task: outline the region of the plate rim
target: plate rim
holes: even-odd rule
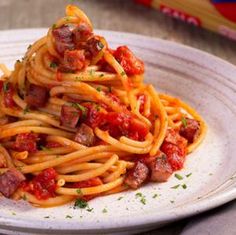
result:
[[[189,204],[184,208],[182,209],[181,213],[173,213],[173,209],[165,210],[162,216],[161,221],[159,218],[158,223],[163,222],[177,220],[206,211],[221,205],[230,201],[236,199],[236,187],[232,187],[231,189],[227,190],[215,195],[214,194],[211,196],[196,202],[193,204]],[[122,35],[123,38],[139,38],[143,40],[150,40],[156,43],[166,44],[168,46],[179,48],[179,50],[191,51],[195,56],[202,56],[207,60],[215,61],[216,63],[229,68],[230,72],[233,71],[236,75],[236,66],[229,62],[223,59],[211,54],[192,47],[181,44],[177,42],[170,41],[158,38],[131,33],[118,31],[106,30],[102,30],[96,29],[97,32],[104,33],[109,33],[114,36],[115,35]],[[93,228],[83,229],[73,228],[69,229],[68,227],[64,229],[61,228],[57,231],[63,232],[67,231],[69,232],[78,231],[76,232],[94,231],[97,229],[102,229],[107,232],[116,231],[147,226],[154,225],[158,222],[153,218],[148,218],[152,215],[147,215],[144,220],[142,216],[135,219],[135,221],[125,226],[120,225],[110,226],[99,224]],[[46,232],[50,229],[49,225],[42,228],[40,223],[38,227],[25,220],[20,220],[16,218],[5,218],[0,217],[0,229],[1,225],[9,230],[14,229],[20,229],[24,228],[25,230],[36,231],[44,229]],[[1,30],[0,35],[7,34],[16,32],[21,34],[25,32],[44,31],[48,28],[26,28],[22,29]],[[236,80],[232,76],[228,76],[229,80],[236,85]],[[190,62],[196,63],[193,58]],[[53,222],[55,227],[57,221]],[[54,227],[52,231],[56,231]],[[236,95],[236,90],[233,89]],[[206,68],[210,68],[207,65]],[[197,207],[200,210],[196,210]],[[23,227],[27,226],[27,228]]]

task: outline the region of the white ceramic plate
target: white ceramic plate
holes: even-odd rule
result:
[[[151,229],[172,221],[192,215],[220,205],[236,198],[236,180],[235,176],[236,168],[236,121],[236,68],[230,64],[206,53],[171,42],[135,35],[118,32],[99,31],[98,33],[104,35],[113,48],[119,45],[128,45],[140,57],[146,62],[146,75],[145,82],[154,84],[158,90],[169,93],[182,99],[196,108],[206,121],[209,127],[206,138],[200,147],[193,153],[188,156],[184,169],[179,172],[182,176],[192,173],[191,177],[185,177],[181,181],[172,176],[167,183],[157,184],[150,184],[136,191],[131,191],[96,199],[90,202],[91,212],[79,209],[73,209],[72,205],[66,205],[61,207],[45,209],[33,208],[24,202],[14,202],[1,198],[0,225],[1,231],[9,232],[16,231],[49,234],[122,233],[128,233]],[[4,31],[0,32],[0,61],[12,67],[15,60],[21,58],[28,45],[46,33],[46,29],[29,29],[25,30]],[[146,197],[146,206],[134,195],[139,191]],[[180,187],[176,189],[170,188],[178,184],[186,184],[187,189]],[[107,212],[103,213],[105,207]]]

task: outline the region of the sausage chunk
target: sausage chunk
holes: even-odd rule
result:
[[[166,182],[169,177],[170,177],[173,172],[172,168],[167,159],[167,157],[164,153],[160,152],[158,156],[156,156],[156,158],[149,163],[149,168],[151,172],[151,181],[158,182]]]
[[[9,198],[16,190],[19,186],[21,182],[25,180],[25,178],[23,174],[17,170],[13,168],[11,169],[10,169],[6,172],[4,174],[0,175],[0,191],[4,196]]]
[[[30,107],[34,107],[38,108],[39,107],[43,107],[46,103],[48,99],[49,94],[48,93],[47,89],[44,87],[33,84],[30,84],[26,97],[26,101],[27,103]]]
[[[136,189],[142,185],[140,184],[143,184],[147,178],[149,173],[149,170],[147,166],[143,163],[139,161],[137,162],[136,162],[133,168],[128,171],[124,182],[130,187],[134,189]]]
[[[93,146],[95,141],[95,136],[92,128],[91,128],[87,125],[82,123],[78,129],[75,136],[74,140],[79,143],[86,146]]]
[[[200,122],[196,120],[188,118],[184,118],[186,119],[186,125],[182,125],[180,129],[180,135],[187,139],[189,143],[193,143],[196,140],[200,133]]]
[[[73,40],[75,43],[77,48],[81,48],[81,47],[88,39],[90,37],[93,35],[92,31],[88,24],[84,23],[82,23],[78,26],[72,31],[73,35]]]
[[[36,152],[37,150],[37,145],[38,135],[35,133],[21,133],[17,135],[15,142],[13,146],[13,148],[17,151],[21,151]]]
[[[60,121],[61,125],[65,126],[66,127],[75,128],[80,118],[80,112],[77,108],[67,105],[63,104],[61,110]]]
[[[75,45],[73,41],[73,37],[71,28],[68,26],[64,26],[60,27],[55,29],[54,28],[52,32],[55,39],[55,45],[56,49],[59,54],[63,55],[66,50],[73,50],[75,47]]]

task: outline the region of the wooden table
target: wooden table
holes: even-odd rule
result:
[[[178,42],[187,45],[206,51],[227,60],[232,63],[236,64],[236,43],[211,32],[190,26],[165,16],[155,10],[149,9],[142,6],[134,4],[132,0],[86,0],[82,1],[73,1],[84,9],[93,22],[95,28],[100,29],[131,32],[160,38]],[[64,6],[72,1],[60,0],[0,0],[0,30],[6,29],[23,28],[48,27],[52,25],[55,20],[64,14]],[[176,235],[181,233],[188,220],[183,220],[179,222],[167,227],[146,233],[146,235]]]

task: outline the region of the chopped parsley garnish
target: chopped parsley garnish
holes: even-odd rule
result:
[[[186,183],[185,185],[184,183],[182,186],[183,189],[186,189],[187,187]]]
[[[97,45],[97,49],[100,50],[102,50],[104,46],[102,42],[98,41]]]
[[[97,87],[96,90],[99,92],[102,90],[101,87]]]
[[[90,76],[94,76],[95,71],[93,69],[89,71]]]
[[[25,114],[29,112],[29,107],[27,105],[23,111],[24,115]]]
[[[171,200],[170,202],[173,204],[175,201]]]
[[[120,197],[116,200],[120,201],[123,197]]]
[[[88,208],[87,210],[88,212],[92,212],[93,210],[93,208]]]
[[[154,194],[152,198],[157,198],[158,196],[158,194]]]
[[[16,63],[18,63],[22,62],[18,59],[17,61],[16,59]]]
[[[57,66],[58,66],[56,62],[52,61],[50,64],[50,67],[53,68],[57,68]]]
[[[66,215],[66,218],[70,219],[73,218],[71,215]]]
[[[76,76],[75,79],[75,81],[80,81],[84,78],[82,77]]]
[[[144,205],[146,205],[146,198],[145,197],[142,193],[138,192],[140,193],[136,193],[135,197],[136,195],[136,198],[140,198],[140,202]]]
[[[191,173],[190,173],[186,175],[187,178],[191,176],[193,174]]]
[[[174,176],[179,180],[183,180],[183,177],[180,175],[176,173]]]
[[[29,45],[27,49],[28,50],[33,46],[30,44]]]
[[[181,184],[178,184],[172,187],[170,188],[174,189],[177,189],[180,185]]]
[[[45,216],[46,217],[43,217],[47,219],[51,217],[49,216]]]
[[[22,199],[26,201],[27,199],[26,195],[24,194],[22,197]]]
[[[120,75],[123,76],[126,74],[123,70]]]
[[[16,213],[14,212],[12,212],[12,215],[16,215]]]
[[[58,26],[55,24],[54,24],[52,25],[52,29],[54,29]]]
[[[72,103],[72,107],[79,109],[82,111],[82,116],[85,117],[86,117],[87,113],[87,108],[83,106],[78,103]]]
[[[40,149],[44,151],[50,151],[51,149],[42,145],[40,145]]]
[[[3,91],[6,92],[9,90],[9,83],[3,83]]]
[[[187,127],[187,121],[185,117],[183,117],[182,116],[181,121],[184,127]]]
[[[104,76],[104,74],[100,74],[99,78],[100,76],[100,78]]]
[[[102,213],[107,213],[108,212],[106,208],[105,207],[102,211]]]
[[[82,193],[81,189],[79,187],[76,191],[77,194],[81,195]]]
[[[78,198],[75,202],[74,205],[74,209],[79,208],[81,208],[82,209],[87,207],[88,205],[87,201],[83,200],[85,199]]]

